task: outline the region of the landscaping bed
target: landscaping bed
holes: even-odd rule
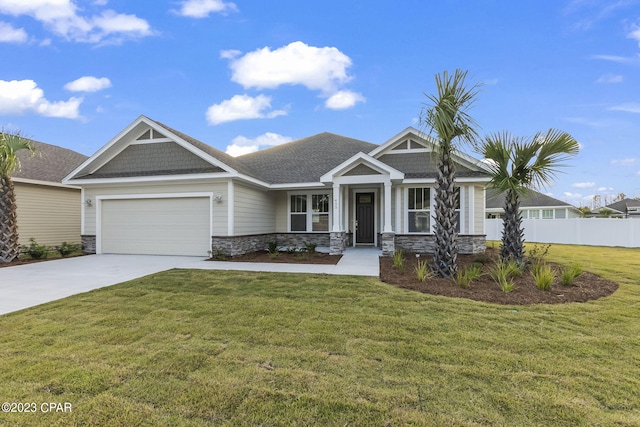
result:
[[[414,254],[406,254],[404,273],[394,267],[393,257],[380,257],[380,277],[382,281],[402,288],[409,289],[424,293],[509,305],[544,304],[554,304],[574,302],[583,302],[600,298],[611,294],[618,288],[617,284],[587,271],[583,272],[574,279],[572,286],[564,286],[560,284],[561,266],[554,263],[546,262],[555,274],[555,278],[550,290],[544,291],[537,288],[530,269],[525,270],[521,277],[515,277],[513,281],[515,286],[513,291],[507,293],[502,291],[494,279],[490,276],[489,272],[499,260],[499,251],[495,248],[488,248],[484,254],[468,255],[458,255],[458,268],[461,270],[475,263],[482,265],[482,274],[480,278],[473,280],[467,289],[461,287],[452,280],[434,277],[430,277],[424,282],[419,281],[415,272],[415,267],[418,261],[432,262],[432,255],[425,255],[418,257]]]
[[[209,260],[216,261],[249,262],[264,263],[282,263],[305,264],[315,264],[336,265],[343,255],[330,255],[326,253],[302,251],[283,251],[275,253],[271,253],[265,250],[231,257],[214,257]]]

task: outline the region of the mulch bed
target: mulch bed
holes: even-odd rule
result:
[[[406,266],[404,274],[398,271],[393,267],[393,259],[389,257],[380,257],[381,280],[399,287],[429,294],[468,299],[492,303],[508,305],[544,304],[555,304],[575,302],[583,302],[600,298],[611,294],[619,287],[616,283],[585,271],[575,279],[572,286],[568,287],[562,286],[559,281],[560,275],[560,265],[548,263],[556,271],[556,278],[550,290],[546,291],[539,290],[536,286],[530,272],[525,272],[523,276],[514,279],[515,287],[514,291],[507,293],[503,292],[489,275],[488,271],[499,258],[498,250],[494,248],[487,248],[485,255],[458,255],[458,261],[459,269],[479,261],[483,262],[483,275],[478,279],[472,282],[468,289],[462,288],[451,280],[439,278],[431,278],[423,283],[418,280],[414,270],[416,262],[421,259],[431,263],[432,255],[425,255],[420,258],[410,254],[406,255]]]
[[[29,259],[31,258],[23,259],[19,259],[12,261],[8,263],[0,263],[0,268],[7,267],[22,265],[35,263],[49,261],[62,259],[59,257],[52,257],[54,258],[38,259]],[[79,256],[84,256],[82,253],[77,255],[72,255],[65,258],[71,258]]]
[[[209,260],[216,261],[249,262],[266,263],[282,263],[305,264],[313,264],[336,265],[343,255],[330,255],[325,253],[315,252],[301,252],[295,253],[283,252],[279,252],[277,256],[272,255],[267,251],[258,251],[252,253],[219,259],[212,258]]]

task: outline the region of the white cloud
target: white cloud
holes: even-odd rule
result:
[[[268,132],[253,139],[243,136],[239,136],[233,139],[231,144],[227,146],[226,153],[235,157],[257,151],[262,148],[278,145],[292,141],[291,137],[284,136],[274,133]]]
[[[635,64],[640,63],[640,55],[629,57],[620,56],[616,55],[608,55],[593,55],[592,58],[595,59],[603,60],[617,63],[628,64]]]
[[[601,186],[602,187],[598,187],[597,191],[602,192],[608,191],[612,191],[615,189],[611,187],[607,187]]]
[[[0,22],[0,42],[13,43],[23,43],[28,40],[28,36],[26,32],[23,28],[14,28],[11,24],[4,22]]]
[[[365,98],[361,94],[346,90],[342,90],[337,92],[332,95],[326,100],[325,105],[327,108],[337,110],[345,109],[353,107],[356,103],[365,101]]]
[[[610,73],[600,76],[596,81],[596,83],[603,84],[612,84],[621,83],[624,81],[624,77],[621,75],[615,75]]]
[[[640,48],[640,26],[636,25],[633,25],[632,28],[631,32],[626,37],[637,41]]]
[[[47,117],[72,118],[70,119],[79,118],[79,107],[83,99],[79,98],[73,97],[66,101],[49,102],[44,96],[44,92],[33,80],[9,81],[0,80],[0,114],[21,115],[21,114],[34,113]]]
[[[206,112],[206,117],[209,124],[214,125],[236,120],[262,118],[272,118],[288,114],[283,110],[271,110],[271,97],[263,95],[259,95],[255,98],[245,94],[243,95],[235,95],[230,99],[217,104],[211,105]]]
[[[351,66],[351,59],[334,47],[314,47],[298,41],[274,50],[266,47],[248,53],[243,56],[232,59],[230,65],[232,72],[232,80],[240,84],[245,88],[273,89],[285,84],[302,85],[311,90],[319,90],[327,94],[332,94],[342,85],[352,79],[347,73],[347,69]]]
[[[625,103],[615,106],[609,108],[609,110],[616,111],[620,111],[632,113],[640,113],[640,103],[632,102],[628,102],[630,103]]]
[[[229,12],[237,12],[238,10],[236,5],[231,2],[225,2],[222,0],[187,0],[182,2],[180,10],[176,12],[182,16],[197,18],[204,18],[208,17],[210,13],[220,13],[225,14]]]
[[[629,158],[625,159],[619,159],[613,160],[611,161],[611,165],[627,166],[633,166],[637,164],[640,164],[640,158]]]
[[[105,42],[110,43],[118,43],[127,38],[137,38],[152,35],[153,31],[147,21],[134,15],[121,14],[111,10],[105,10],[100,15],[89,17],[84,17],[78,14],[79,9],[73,0],[31,0],[27,1],[9,0],[0,0],[0,13],[16,16],[28,15],[42,23],[47,29],[57,35],[73,41],[95,43]],[[97,2],[93,5],[101,6],[103,2]]]
[[[573,182],[572,187],[579,188],[591,188],[596,186],[595,182],[577,182],[579,183],[574,183]]]
[[[64,88],[70,91],[79,92],[94,92],[102,90],[111,87],[111,81],[107,78],[98,78],[91,76],[84,76],[66,84]]]

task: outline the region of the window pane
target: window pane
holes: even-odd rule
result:
[[[461,188],[457,187],[455,189],[455,207],[456,209],[460,209],[460,189]]]
[[[542,215],[543,219],[553,219],[553,210],[551,209],[545,209],[542,211]]]
[[[329,218],[328,214],[312,214],[312,231],[329,231]]]
[[[329,194],[323,194],[321,195],[312,195],[312,212],[318,212],[329,213]]]
[[[304,195],[292,195],[291,198],[291,212],[307,212],[306,203],[306,196]]]
[[[423,193],[421,188],[416,188],[415,191],[415,209],[424,209]]]
[[[529,210],[529,218],[532,219],[539,219],[540,217],[540,211],[538,210]]]
[[[558,219],[565,219],[566,217],[566,213],[565,209],[556,209],[555,212],[555,218]]]
[[[421,212],[409,212],[409,232],[430,233],[430,220],[429,211],[425,211]]]
[[[415,209],[415,189],[413,188],[409,188],[408,191],[408,209]]]
[[[292,214],[290,215],[291,219],[291,231],[307,231],[306,222],[307,215],[305,214]]]

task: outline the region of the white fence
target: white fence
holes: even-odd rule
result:
[[[526,219],[522,221],[525,232],[525,241],[532,242],[604,246],[640,247],[640,219],[587,218],[572,218],[570,219]],[[487,240],[502,240],[503,221],[499,219],[485,219],[485,228]]]

